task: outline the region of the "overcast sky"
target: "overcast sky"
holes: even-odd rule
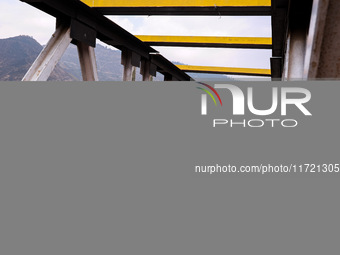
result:
[[[238,36],[271,37],[271,32],[270,17],[228,17],[224,16],[220,17],[216,16],[209,17],[157,16],[139,16],[135,17],[127,16],[109,16],[109,18],[133,34],[146,35],[165,35],[222,36]],[[186,64],[212,66],[238,67],[261,68],[270,68],[270,62],[271,50],[235,49],[187,48],[175,47],[154,47],[162,54],[169,59],[173,61],[178,61]],[[54,18],[31,6],[18,0],[1,0],[0,5],[0,38],[5,38],[20,35],[28,35],[32,36],[41,44],[45,45],[55,28],[55,20]]]

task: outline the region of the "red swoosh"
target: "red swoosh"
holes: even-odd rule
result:
[[[211,86],[207,84],[200,82],[198,82],[198,83],[203,85],[207,87],[213,91],[214,93],[218,98],[220,102],[220,103],[222,107],[222,102],[220,97],[216,90]]]

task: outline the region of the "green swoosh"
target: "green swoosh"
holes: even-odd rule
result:
[[[206,93],[210,95],[210,96],[213,100],[215,104],[216,105],[217,105],[216,101],[212,94],[211,95],[210,91],[207,90],[199,87],[197,87],[197,88],[202,90],[206,92]]]

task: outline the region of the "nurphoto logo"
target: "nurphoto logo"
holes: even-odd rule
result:
[[[290,105],[297,108],[304,116],[312,116],[311,112],[306,108],[305,104],[311,100],[311,95],[310,91],[304,88],[294,87],[270,87],[271,91],[271,106],[266,109],[257,109],[254,105],[254,98],[253,87],[248,87],[245,94],[238,86],[230,84],[215,84],[214,87],[204,83],[199,83],[207,88],[196,87],[206,93],[201,95],[201,115],[204,116],[208,115],[207,94],[212,99],[215,105],[217,105],[217,101],[215,97],[219,100],[221,107],[223,106],[221,97],[226,93],[231,93],[233,102],[232,107],[232,112],[233,116],[240,116],[245,115],[246,108],[251,114],[258,116],[270,116],[279,110],[281,116],[287,116],[287,106]],[[268,124],[274,127],[278,122],[284,127],[294,127],[298,125],[298,121],[294,119],[254,119],[248,120],[244,119],[240,122],[236,122],[231,119],[221,119],[213,119],[213,127],[220,125],[227,125],[231,127],[236,126],[262,127]]]

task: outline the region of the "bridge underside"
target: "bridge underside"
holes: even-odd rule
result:
[[[30,70],[31,74],[26,76],[26,78],[35,77],[34,79],[45,79],[48,73],[40,76],[42,68],[48,72],[52,70],[66,49],[66,44],[72,42],[77,45],[80,53],[84,53],[82,44],[92,47],[85,52],[87,53],[78,56],[88,56],[84,59],[80,58],[81,63],[87,70],[89,66],[84,63],[89,63],[93,66],[93,56],[91,48],[95,47],[96,38],[122,51],[122,63],[124,66],[124,80],[131,80],[133,66],[140,67],[143,71],[143,80],[149,80],[150,76],[155,76],[157,71],[164,74],[166,80],[181,80],[188,81],[192,78],[162,56],[155,56],[160,54],[156,50],[144,43],[134,36],[98,12],[78,0],[60,0],[56,1],[50,0],[21,0],[57,18],[57,31],[52,37],[49,44],[48,44],[35,62]],[[64,31],[59,38],[54,38],[60,31]],[[92,75],[86,77],[97,77],[94,73]],[[45,63],[48,63],[48,68],[45,68]],[[63,47],[58,47],[61,43]]]
[[[339,21],[340,5],[339,0],[308,0],[304,1],[282,0],[196,0],[192,1],[180,0],[82,0],[21,0],[57,18],[57,22],[65,24],[58,30],[63,31],[60,36],[60,42],[51,42],[50,48],[43,52],[49,59],[44,58],[40,59],[40,64],[47,62],[55,62],[58,58],[49,55],[57,44],[62,42],[63,47],[56,46],[57,52],[62,51],[69,41],[77,44],[84,69],[96,71],[92,62],[96,38],[122,51],[122,63],[124,67],[124,76],[128,81],[131,77],[131,70],[134,66],[141,68],[146,80],[157,72],[164,74],[166,80],[191,80],[190,76],[185,72],[223,73],[228,74],[263,76],[269,76],[277,80],[328,78],[340,78],[339,46],[340,42],[339,29]],[[270,15],[272,19],[272,38],[211,37],[167,36],[134,36],[104,16],[105,14],[126,15],[231,15],[243,16],[252,15]],[[150,46],[210,47],[221,48],[229,48],[272,49],[272,56],[270,60],[271,69],[188,66],[176,66],[162,56]],[[84,77],[91,77],[95,79],[96,75],[91,72]]]

